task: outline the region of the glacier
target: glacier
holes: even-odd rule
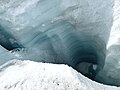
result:
[[[6,0],[1,0],[0,3],[0,54],[0,65],[1,65],[13,59],[30,60],[40,62],[59,64],[66,64],[72,67],[79,72],[90,78],[95,81],[106,84],[120,86],[119,69],[119,40],[119,25],[119,17],[118,13],[120,9],[119,6],[120,0],[95,0],[97,1],[89,0],[51,0],[53,1],[45,0]],[[118,37],[114,38],[117,34]],[[116,27],[118,27],[117,29],[116,31]]]
[[[119,23],[120,21],[120,17],[119,12],[120,8],[119,3],[120,5],[120,0],[114,0],[113,11],[113,23],[110,34],[110,37],[108,41],[107,48],[106,58],[105,60],[106,62],[104,68],[99,74],[98,76],[100,77],[102,82],[109,83],[107,84],[119,86],[120,84],[120,76],[119,78],[120,70],[120,66],[119,68],[120,64],[119,60],[120,56],[120,52],[119,54],[120,50],[119,48],[120,46],[120,27],[119,29],[120,25]]]

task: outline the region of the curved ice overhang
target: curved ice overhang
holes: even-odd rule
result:
[[[94,1],[88,0],[84,1],[80,0],[51,0],[53,1],[45,0],[44,1],[38,0],[31,1],[27,0],[23,0],[19,1],[17,0],[9,1],[5,0],[7,1],[0,1],[0,24],[3,28],[1,33],[3,35],[2,31],[3,32],[5,32],[4,37],[6,33],[7,33],[8,38],[12,37],[13,38],[17,41],[17,45],[18,49],[14,48],[15,49],[9,52],[5,52],[7,53],[8,56],[5,61],[15,58],[20,59],[26,59],[45,62],[60,63],[68,64],[77,70],[84,74],[84,73],[91,74],[91,72],[94,80],[96,78],[98,81],[100,78],[98,79],[99,76],[96,77],[96,73],[97,73],[102,70],[104,66],[106,54],[106,46],[108,41],[111,28],[112,24],[113,14],[113,9],[112,7],[114,3],[112,0],[98,0]],[[7,45],[3,44],[4,47],[9,46],[13,47],[11,43],[6,37],[5,39],[9,42]],[[83,67],[83,65],[87,68],[86,72],[81,72],[86,70],[85,69],[81,70],[81,67]],[[2,38],[1,42],[2,44],[4,40]],[[7,55],[3,54],[3,58]],[[98,67],[94,70],[94,66]],[[103,78],[103,73],[101,74]],[[107,68],[109,68],[107,65],[106,63]]]

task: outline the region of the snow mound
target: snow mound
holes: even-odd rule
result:
[[[109,86],[97,83],[97,82],[92,81],[76,71],[70,67],[66,65],[60,65],[44,63],[40,63],[32,61],[26,60],[28,61],[13,60],[11,61],[10,61],[0,67],[0,90],[120,90],[120,88],[118,87]]]

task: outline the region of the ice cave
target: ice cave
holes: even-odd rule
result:
[[[120,35],[119,37],[120,31],[120,17],[119,13],[120,9],[120,0],[50,0],[0,0],[0,66],[0,82],[2,81],[1,76],[4,70],[2,69],[10,66],[5,64],[12,60],[16,59],[20,62],[19,60],[26,61],[28,60],[36,62],[41,62],[47,66],[46,63],[49,63],[59,65],[63,64],[67,65],[91,80],[108,86],[118,86],[118,90],[120,90],[119,85],[120,87]],[[9,89],[12,90],[19,90],[17,89]],[[50,90],[48,89],[40,89],[43,90]],[[77,90],[84,90],[82,89],[74,89]],[[68,90],[66,89],[59,89],[62,90]],[[99,90],[94,88],[93,90]],[[3,90],[8,90],[7,88]],[[32,89],[27,89],[30,90]],[[39,89],[34,89],[37,90]],[[54,89],[49,89],[52,90]],[[110,89],[113,90],[115,89]]]

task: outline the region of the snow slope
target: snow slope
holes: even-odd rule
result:
[[[120,88],[119,88],[112,86],[108,86],[97,83],[85,77],[70,67],[66,65],[60,65],[45,63],[40,63],[27,60],[28,61],[13,60],[5,64],[0,67],[0,90],[120,90]]]

